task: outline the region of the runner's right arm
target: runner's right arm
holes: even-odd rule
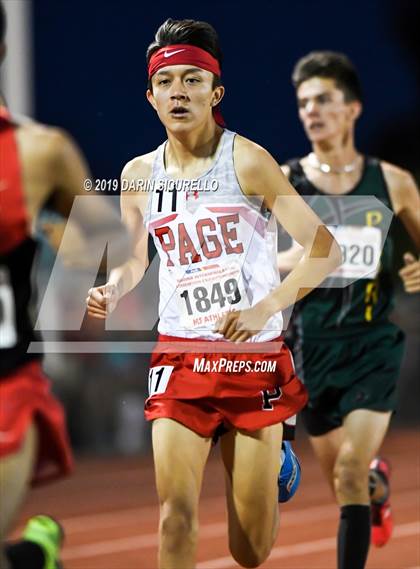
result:
[[[140,180],[145,181],[149,179],[155,152],[136,158],[127,164],[123,170],[121,177],[121,210],[122,218],[131,236],[133,244],[133,254],[124,264],[111,270],[108,282],[104,285],[90,289],[86,301],[89,315],[96,318],[103,319],[114,310],[120,298],[134,288],[142,279],[149,264],[148,255],[148,232],[144,224],[144,219],[148,198],[148,192],[138,191]]]

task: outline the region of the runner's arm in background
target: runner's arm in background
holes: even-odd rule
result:
[[[67,133],[57,128],[47,128],[45,141],[50,167],[50,192],[46,200],[46,207],[63,216],[68,221],[44,223],[42,227],[52,247],[63,255],[65,262],[79,266],[91,266],[90,251],[96,251],[104,248],[104,242],[112,243],[112,255],[108,255],[108,262],[115,266],[125,261],[130,253],[130,243],[128,233],[120,218],[118,208],[113,206],[111,197],[100,194],[89,194],[85,189],[85,182],[90,179],[90,173],[86,162],[79,148]],[[74,207],[75,199],[82,196],[84,201]]]
[[[280,273],[287,273],[291,271],[297,264],[301,260],[304,250],[300,244],[294,241],[289,248],[279,252],[277,256],[277,263]],[[281,165],[281,170],[288,179],[290,175],[290,168],[286,165]]]
[[[121,213],[123,221],[128,229],[133,243],[133,251],[131,257],[123,264],[111,271],[108,282],[104,285],[90,289],[86,301],[89,315],[96,318],[103,319],[114,310],[120,299],[137,285],[142,279],[149,264],[148,255],[148,233],[144,223],[144,218],[149,194],[145,192],[121,192]],[[126,165],[121,175],[122,187],[129,187],[132,182],[135,188],[139,180],[147,180],[150,175],[151,154],[133,160]]]
[[[410,173],[384,161],[382,164],[384,174],[391,200],[394,213],[398,216],[412,240],[416,248],[417,258],[410,252],[404,253],[404,261],[405,265],[399,272],[400,277],[402,278],[405,290],[410,293],[420,292],[420,261],[418,257],[420,250],[420,200],[419,191],[413,178]]]

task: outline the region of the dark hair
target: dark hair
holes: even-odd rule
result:
[[[7,23],[6,14],[4,6],[2,0],[0,0],[0,44],[4,43],[5,39]]]
[[[337,88],[343,91],[346,102],[357,100],[361,102],[363,99],[361,84],[355,67],[347,56],[341,53],[329,51],[316,51],[310,53],[299,60],[295,66],[292,75],[292,81],[295,88],[297,88],[305,81],[313,77],[321,77],[335,80]]]
[[[188,19],[180,20],[174,20],[169,18],[160,26],[155,35],[155,39],[149,46],[146,53],[146,60],[148,65],[152,55],[160,48],[174,44],[187,44],[196,46],[206,51],[216,58],[221,68],[222,61],[222,54],[217,33],[213,27],[207,22]],[[214,75],[213,88],[221,84],[220,79]],[[149,88],[151,87],[149,80]]]

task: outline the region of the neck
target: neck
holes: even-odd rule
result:
[[[199,129],[187,132],[175,133],[167,130],[168,139],[167,156],[181,171],[188,167],[191,163],[201,158],[207,158],[213,154],[217,146],[223,131],[223,129],[219,126],[211,118],[211,122],[204,125]]]
[[[353,133],[348,132],[345,136],[335,139],[312,144],[312,150],[320,163],[328,164],[331,168],[339,170],[356,160],[359,154],[355,147]]]

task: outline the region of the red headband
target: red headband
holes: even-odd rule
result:
[[[187,44],[174,44],[163,47],[158,50],[151,56],[148,67],[148,77],[149,79],[160,69],[167,66],[180,65],[192,65],[213,73],[220,78],[221,72],[219,62],[208,52],[196,46]],[[219,106],[213,108],[213,113],[216,123],[223,127],[226,126],[220,111]]]
[[[185,44],[174,44],[159,49],[150,58],[148,69],[148,75],[149,79],[161,68],[170,65],[181,65],[190,64],[211,72],[220,78],[221,74],[219,63],[216,58],[206,51],[193,45]]]

